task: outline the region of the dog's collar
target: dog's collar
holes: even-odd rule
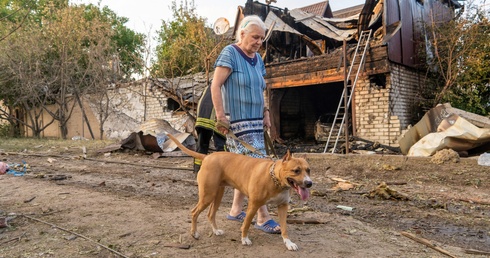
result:
[[[276,163],[275,161],[270,168],[270,174],[271,178],[276,186],[276,187],[280,188],[284,188],[285,189],[290,188],[286,186],[287,187],[281,187],[281,185],[278,179],[275,175],[274,170]]]

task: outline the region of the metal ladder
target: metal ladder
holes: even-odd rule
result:
[[[358,56],[360,57],[359,65],[357,67],[357,71],[355,71],[356,74],[354,80],[351,85],[348,85],[344,88],[340,98],[337,110],[332,123],[327,141],[323,153],[326,153],[329,145],[332,139],[332,135],[335,130],[336,123],[340,120],[340,124],[334,144],[331,152],[335,153],[336,148],[339,141],[342,130],[348,115],[348,110],[352,99],[352,95],[354,94],[356,85],[358,80],[359,74],[365,62],[366,53],[369,47],[369,43],[371,36],[372,30],[361,31],[359,38],[357,46],[354,53],[352,61],[351,60],[350,65],[346,80],[349,80],[353,71],[354,65]],[[347,106],[345,106],[344,101],[344,95],[346,90],[348,91],[350,87],[350,93],[348,92],[348,97]],[[342,114],[342,117],[339,117],[339,114]]]

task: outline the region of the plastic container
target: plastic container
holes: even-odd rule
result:
[[[478,165],[486,166],[490,166],[490,153],[484,153],[480,155],[478,159]]]

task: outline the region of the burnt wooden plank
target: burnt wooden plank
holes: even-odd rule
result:
[[[280,63],[268,64],[266,67],[267,74],[265,78],[269,81],[275,81],[274,78],[281,78],[289,76],[297,75],[301,77],[305,77],[301,74],[309,74],[317,72],[325,73],[325,71],[332,70],[332,72],[328,72],[330,75],[338,73],[342,73],[341,56],[339,52],[308,58],[298,59]],[[386,46],[381,45],[370,48],[365,58],[366,58],[365,68],[370,69],[374,69],[377,74],[378,63],[382,63],[387,61],[387,51]],[[357,56],[355,63],[359,64],[360,56]],[[349,60],[353,59],[351,54],[348,59]],[[335,81],[334,79],[327,81]]]
[[[274,89],[293,87],[306,86],[330,83],[337,82],[341,82],[344,80],[344,76],[343,69],[338,70],[336,69],[327,69],[329,70],[324,70],[294,74],[284,74],[284,73],[279,76],[273,76],[265,79],[267,84],[269,88]],[[360,76],[365,76],[389,72],[389,63],[387,59],[366,63],[364,69],[361,71]],[[356,70],[358,65],[354,65],[354,71]]]
[[[305,73],[297,75],[289,75],[267,79],[266,78],[266,83],[269,87],[273,89],[280,88],[315,85],[327,83],[343,81],[343,73],[339,73],[335,71],[329,70],[324,71],[319,71],[312,73]]]

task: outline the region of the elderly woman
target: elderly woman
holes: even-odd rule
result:
[[[265,68],[262,58],[257,52],[262,45],[265,36],[266,28],[264,22],[257,16],[253,15],[243,18],[236,32],[237,42],[224,48],[217,59],[215,65],[215,70],[211,87],[212,100],[215,109],[217,122],[219,131],[226,135],[230,129],[241,141],[246,142],[264,155],[258,154],[249,150],[238,141],[228,137],[226,144],[228,151],[261,158],[265,156],[264,127],[270,128],[269,110],[264,105],[264,91],[266,87],[264,78]],[[266,204],[258,210],[255,227],[269,233],[280,233],[280,225],[273,220],[268,212]],[[245,195],[235,189],[233,203],[227,218],[233,220],[242,222],[246,214],[242,211]]]

